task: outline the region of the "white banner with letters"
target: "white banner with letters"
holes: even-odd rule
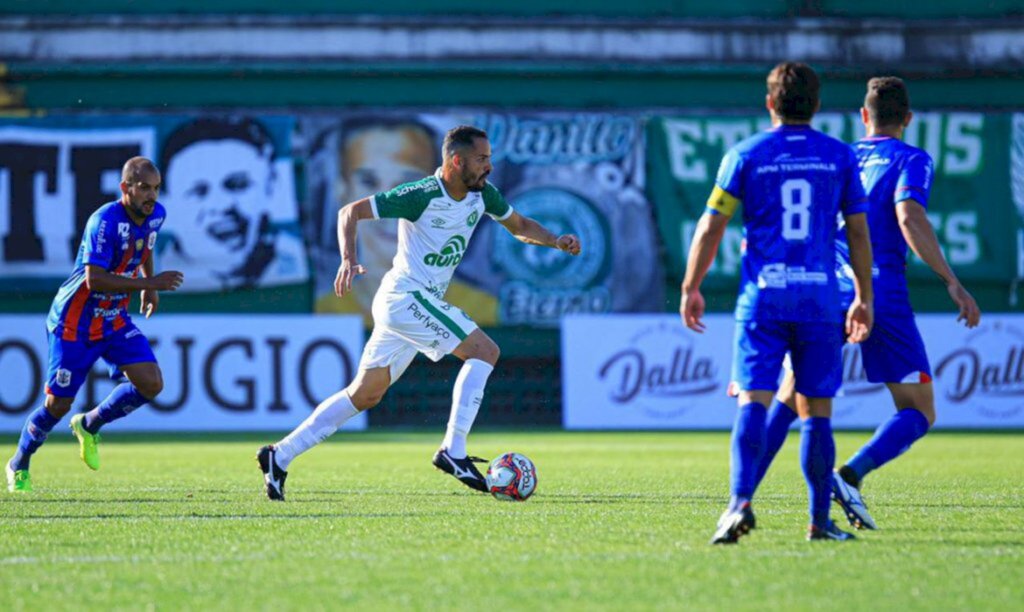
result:
[[[563,423],[567,429],[730,429],[737,402],[726,394],[730,379],[734,318],[730,315],[708,315],[706,332],[698,335],[684,328],[677,315],[609,315],[567,317],[562,324],[563,369]],[[1024,428],[1024,315],[984,315],[982,325],[971,331],[956,323],[954,315],[932,314],[917,317],[932,366],[939,428]],[[867,382],[856,345],[847,345],[843,357],[843,388],[834,405],[834,425],[839,428],[873,428],[891,415],[894,407],[886,387]]]
[[[364,340],[363,326],[359,316],[303,315],[158,315],[152,319],[132,318],[150,340],[163,374],[165,387],[158,399],[110,427],[122,431],[287,431],[302,422],[319,402],[347,385],[355,374]],[[29,412],[43,402],[48,350],[44,315],[1,315],[0,326],[0,432],[19,432]],[[103,361],[99,361],[78,394],[75,409],[95,406],[114,386]],[[366,429],[366,414],[361,414],[346,423],[344,430]]]

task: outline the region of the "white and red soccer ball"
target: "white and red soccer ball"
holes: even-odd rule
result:
[[[496,499],[507,501],[525,501],[536,491],[537,477],[536,469],[532,461],[524,455],[517,453],[507,453],[495,459],[490,463],[486,476],[486,481],[488,489]]]

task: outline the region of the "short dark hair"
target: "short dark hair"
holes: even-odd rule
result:
[[[488,139],[488,135],[485,131],[476,127],[467,125],[460,125],[449,130],[445,136],[442,149],[444,159],[450,159],[460,150],[474,145],[475,139],[480,138]]]
[[[123,166],[121,178],[122,182],[129,183],[135,183],[140,181],[140,175],[144,173],[155,173],[159,176],[159,171],[150,159],[140,156],[136,156],[128,160]]]
[[[801,120],[810,120],[818,109],[820,98],[820,81],[814,70],[804,63],[794,62],[781,62],[767,76],[767,91],[775,113],[784,119]]]
[[[867,84],[867,91],[864,102],[864,107],[868,110],[869,118],[874,125],[886,127],[895,126],[902,126],[905,121],[910,109],[909,93],[903,80],[897,77],[888,76],[871,78]]]

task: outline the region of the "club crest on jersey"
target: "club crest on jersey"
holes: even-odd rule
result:
[[[142,249],[144,242],[142,238],[136,240],[135,247],[136,251],[142,250]]]
[[[447,241],[441,249],[439,253],[430,253],[425,256],[423,261],[428,265],[439,267],[456,266],[461,262],[467,243],[466,239],[460,235],[456,235]]]
[[[479,218],[479,214],[478,211],[473,211],[467,219],[467,223],[468,227],[473,227],[477,222]]]
[[[72,374],[68,369],[59,368],[56,373],[56,381],[57,386],[63,387],[67,387],[71,384]]]

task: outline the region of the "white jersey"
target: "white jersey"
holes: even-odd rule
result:
[[[388,292],[412,292],[425,290],[439,299],[443,299],[456,267],[460,263],[482,215],[487,214],[497,220],[505,220],[514,212],[497,189],[489,182],[481,192],[470,192],[460,202],[451,198],[445,190],[441,178],[441,168],[433,175],[417,181],[400,185],[389,191],[376,194],[369,199],[374,218],[400,218],[398,247],[391,270],[384,277],[380,290]]]

